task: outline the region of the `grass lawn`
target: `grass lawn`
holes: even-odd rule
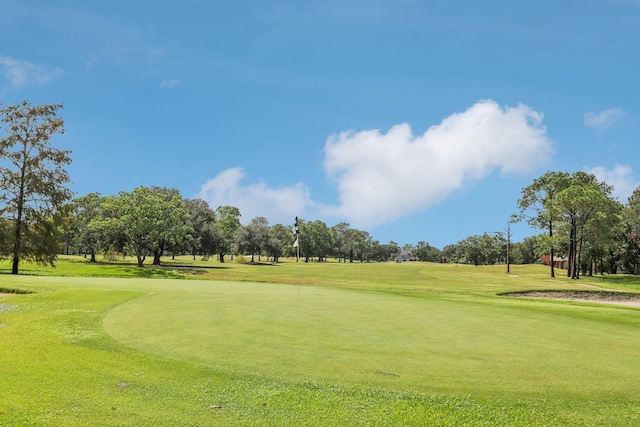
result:
[[[599,303],[506,298],[497,294],[509,291],[607,288],[634,292],[640,281],[630,276],[586,278],[577,282],[561,277],[552,280],[543,266],[512,266],[510,275],[503,266],[480,267],[421,263],[348,264],[283,262],[277,265],[251,265],[180,258],[161,267],[139,269],[126,262],[90,264],[80,257],[63,257],[54,270],[26,265],[21,276],[0,274],[0,289],[32,291],[26,294],[0,293],[0,425],[389,425],[638,425],[640,421],[640,309]],[[0,273],[9,271],[9,264],[0,262]]]

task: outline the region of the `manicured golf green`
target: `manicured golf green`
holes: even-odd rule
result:
[[[97,425],[417,425],[634,425],[640,421],[640,309],[609,304],[506,298],[497,293],[535,289],[589,289],[598,286],[630,291],[637,285],[628,277],[571,281],[561,278],[550,280],[543,266],[515,266],[508,276],[501,267],[456,266],[418,263],[341,265],[335,264],[228,265],[221,269],[186,270],[180,260],[154,273],[157,277],[182,275],[186,280],[113,277],[0,276],[0,288],[30,290],[31,294],[0,294],[0,378],[0,425],[86,425],[88,420]],[[125,276],[122,265],[87,266],[81,259],[63,260],[56,270],[59,275],[80,276],[85,265],[88,275]]]

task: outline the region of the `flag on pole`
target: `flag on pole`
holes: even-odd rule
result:
[[[292,230],[293,234],[295,234],[296,238],[295,243],[294,241],[293,247],[298,247],[299,245],[299,221],[297,215],[295,218],[295,222],[294,226]]]

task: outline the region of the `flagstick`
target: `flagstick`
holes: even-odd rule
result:
[[[298,284],[299,296],[300,294],[300,254],[299,245],[298,243],[297,250],[297,264],[298,280]]]
[[[298,290],[300,295],[300,251],[299,246],[300,248],[299,241],[299,220],[297,216],[295,218],[295,223],[293,229],[294,235],[295,233],[296,239],[294,245],[296,247],[297,251],[296,261],[297,265],[298,281]]]

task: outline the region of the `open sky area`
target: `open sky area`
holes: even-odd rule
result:
[[[239,206],[245,224],[258,215],[267,217],[270,224],[292,224],[296,215],[308,220],[323,220],[330,226],[342,221],[369,232],[379,242],[416,243],[422,240],[440,248],[471,235],[505,230],[522,188],[548,170],[589,171],[615,187],[615,194],[623,203],[640,181],[640,82],[640,0],[486,0],[156,0],[152,1],[4,0],[0,9],[0,102],[7,106],[27,99],[33,104],[64,104],[65,135],[53,139],[56,147],[72,150],[72,188],[78,196],[95,191],[108,196],[140,186],[176,187],[185,198],[202,197],[214,208],[221,205]],[[539,232],[523,225],[512,226],[514,241]]]

